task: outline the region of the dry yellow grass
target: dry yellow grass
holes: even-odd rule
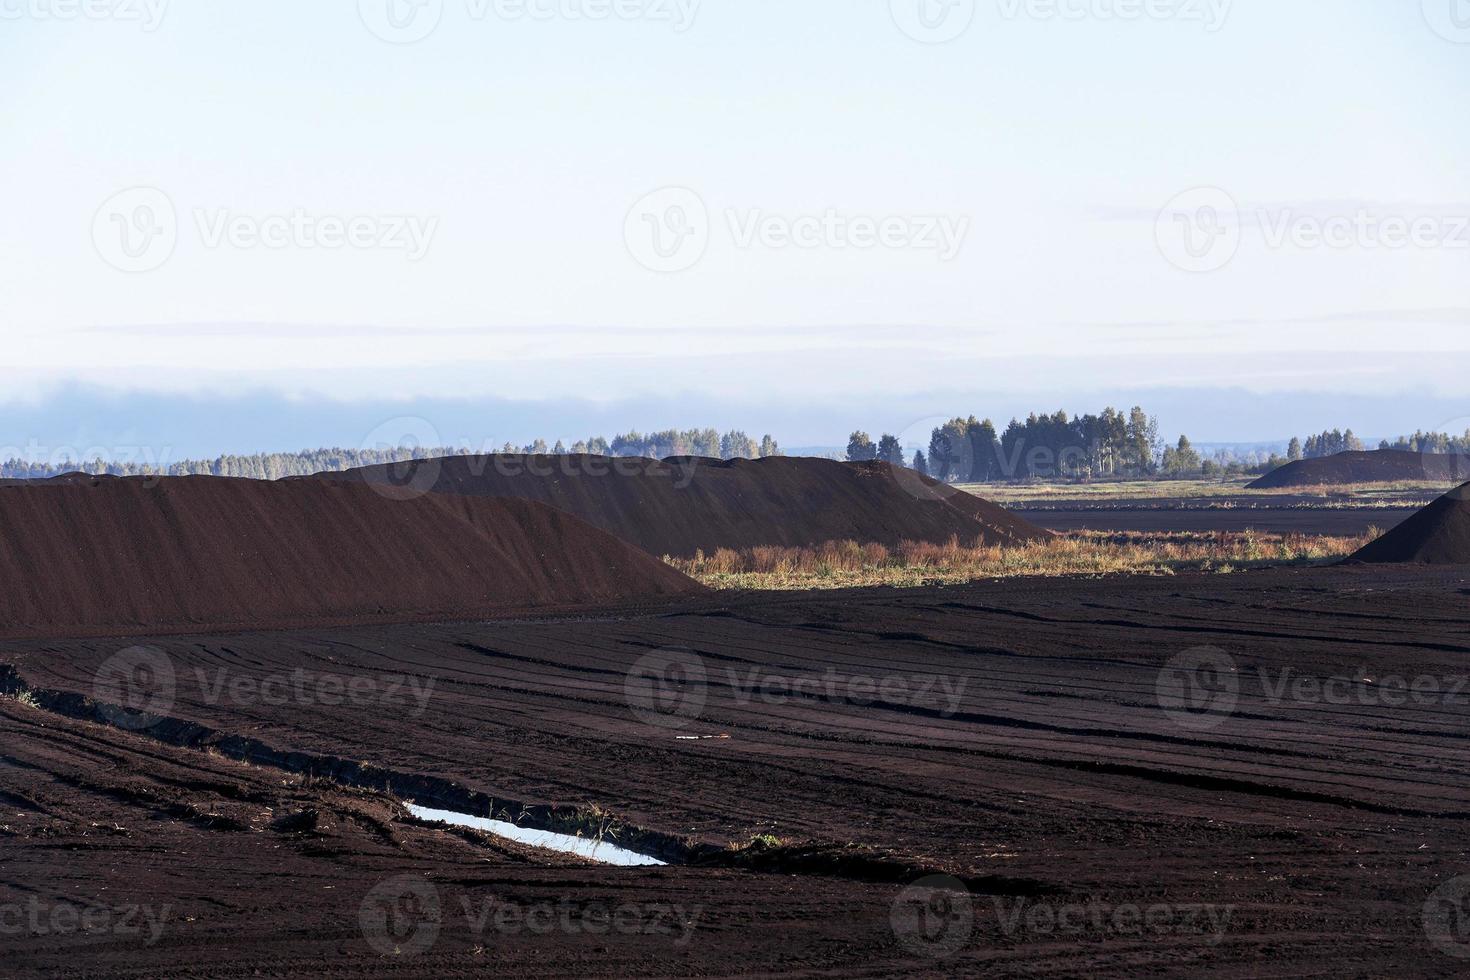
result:
[[[664,558],[666,562],[708,586],[719,589],[800,590],[884,585],[903,587],[1027,576],[1171,575],[1181,571],[1228,573],[1239,569],[1329,560],[1349,555],[1379,535],[1377,528],[1360,538],[1247,532],[1189,533],[1130,533],[1068,532],[1041,543],[1015,547],[965,545],[954,539],[945,545],[905,542],[895,549],[852,541],[832,542],[813,548],[760,547],[738,551],[725,549],[687,559]]]

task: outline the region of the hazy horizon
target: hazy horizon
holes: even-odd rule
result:
[[[1091,0],[869,0],[799,7],[767,0],[631,0],[615,5],[509,0],[377,0],[310,6],[267,0],[242,8],[189,2],[105,0],[71,16],[39,2],[6,6],[0,44],[4,167],[0,336],[12,371],[0,399],[1,443],[188,446],[190,455],[352,442],[403,413],[480,442],[698,424],[762,429],[791,444],[833,445],[855,428],[901,432],[930,418],[1145,405],[1168,431],[1206,442],[1259,442],[1342,425],[1382,437],[1454,424],[1470,390],[1470,132],[1456,124],[1470,80],[1470,38],[1444,2],[1162,0],[1133,7]]]

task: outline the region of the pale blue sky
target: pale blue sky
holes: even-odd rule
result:
[[[930,395],[934,412],[984,410],[960,399],[995,389],[1046,406],[1152,386],[1455,397],[1470,393],[1470,229],[1461,247],[1273,247],[1266,231],[1282,215],[1321,223],[1358,214],[1432,222],[1448,236],[1470,211],[1470,49],[1430,27],[1456,0],[1158,0],[1164,19],[1104,20],[1115,0],[1061,0],[1081,19],[1048,18],[1043,2],[979,0],[971,27],[947,44],[922,44],[901,30],[889,0],[702,0],[685,31],[658,17],[664,3],[636,21],[474,17],[477,0],[444,0],[437,29],[415,44],[388,44],[369,29],[356,1],[94,0],[117,17],[58,19],[48,0],[0,0],[0,331],[13,363],[9,396],[34,398],[67,381],[145,390],[270,391],[335,398],[545,396],[557,385],[577,399],[610,402],[695,392],[733,405],[827,403],[860,387],[902,414]],[[948,262],[926,248],[740,247],[733,220],[824,214],[853,218],[964,221],[962,249]],[[208,226],[223,215],[260,220],[297,211],[315,218],[412,219],[433,230],[417,260],[401,249],[209,246]],[[1245,210],[1238,253],[1208,274],[1176,269],[1155,238],[1157,213],[1181,192],[1206,185],[1223,189]],[[690,188],[708,209],[708,248],[693,267],[663,274],[642,267],[624,234],[630,207],[659,187]],[[100,207],[134,186],[161,190],[177,211],[177,245],[157,269],[120,272],[93,235]],[[162,12],[153,31],[125,16]],[[1224,19],[1213,27],[1188,17],[1197,9]]]

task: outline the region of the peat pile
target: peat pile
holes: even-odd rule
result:
[[[533,500],[572,514],[654,555],[691,556],[698,550],[812,546],[839,539],[896,546],[903,540],[945,542],[956,535],[964,543],[1016,544],[1046,538],[1049,533],[989,502],[882,463],[852,464],[823,459],[779,457],[758,460],[679,457],[662,460],[575,455],[559,456],[496,455],[422,460],[319,475],[318,480],[348,480],[395,488],[406,497],[431,491],[488,497]]]
[[[1271,489],[1295,487],[1342,485],[1362,483],[1409,481],[1432,481],[1452,485],[1470,479],[1470,458],[1463,455],[1418,453],[1398,450],[1379,450],[1366,452],[1345,452],[1328,457],[1300,460],[1286,464],[1247,485],[1247,489]]]
[[[371,487],[311,481],[265,482],[207,477],[63,480],[0,487],[0,634],[29,635],[208,627],[272,628],[291,625],[429,618],[468,618],[536,607],[585,605],[701,592],[700,586],[645,554],[570,516],[533,502],[432,495],[410,500],[393,500]]]
[[[1466,484],[1441,497],[1390,531],[1355,553],[1350,560],[1373,563],[1470,564],[1470,484]]]

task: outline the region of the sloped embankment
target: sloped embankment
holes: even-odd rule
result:
[[[264,482],[204,477],[154,479],[66,479],[40,484],[0,486],[0,634],[52,635],[215,626],[247,628],[420,618],[471,618],[536,607],[590,605],[701,592],[699,585],[627,544],[567,514],[534,502],[437,495],[396,501],[368,487],[314,481]]]

